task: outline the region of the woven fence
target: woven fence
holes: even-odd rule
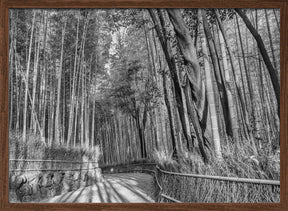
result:
[[[230,202],[237,202],[241,203],[250,202],[279,202],[280,198],[280,181],[272,180],[254,179],[233,177],[229,177],[206,175],[192,174],[167,171],[162,169],[154,163],[142,163],[136,164],[126,164],[102,167],[105,169],[105,173],[117,173],[140,172],[144,172],[153,174],[155,178],[155,183],[158,189],[157,198],[157,202],[172,202],[176,203],[187,202],[217,202],[221,203]]]

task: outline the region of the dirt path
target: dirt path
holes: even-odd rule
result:
[[[109,174],[104,175],[104,181],[93,185],[81,188],[75,191],[69,192],[40,202],[43,203],[74,203],[72,202],[81,203],[98,203],[102,202],[111,203],[118,202],[129,203],[127,202],[135,203],[154,202],[153,197],[154,188],[153,185],[153,176],[148,174],[138,173],[122,173],[120,174]]]

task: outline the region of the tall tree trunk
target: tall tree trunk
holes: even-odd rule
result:
[[[23,134],[22,132],[23,141],[26,142],[26,133],[27,116],[28,104],[28,100],[29,82],[28,84],[29,79],[30,63],[31,54],[32,50],[33,34],[34,33],[35,21],[36,11],[33,11],[32,25],[31,29],[30,40],[28,56],[26,72],[25,80],[27,80],[27,82],[25,85],[25,95],[24,100],[23,123]]]
[[[204,33],[202,16],[201,11],[201,9],[199,9],[198,14],[198,21],[200,29],[199,30],[199,35],[203,53],[205,75],[206,81],[206,85],[208,100],[210,114],[211,118],[212,132],[213,140],[215,149],[215,153],[218,159],[223,159],[222,156],[220,138],[218,123],[217,115],[216,106],[213,87],[213,82],[211,74],[211,71],[212,73],[208,59],[208,52],[206,44],[206,41]]]
[[[277,75],[277,73],[272,64],[269,57],[262,39],[258,32],[256,30],[253,26],[248,18],[245,14],[241,9],[235,9],[235,10],[243,20],[249,30],[255,39],[257,43],[258,47],[263,58],[265,64],[269,73],[272,83],[276,99],[277,99],[278,111],[278,117],[280,117],[280,81]]]
[[[206,124],[206,115],[204,115],[206,109],[205,108],[207,104],[205,97],[205,93],[202,82],[200,68],[196,54],[196,52],[193,41],[182,17],[181,16],[181,11],[178,9],[167,9],[169,16],[171,22],[174,28],[178,43],[182,54],[184,59],[184,63],[187,67],[187,78],[189,79],[189,83],[192,92],[190,94],[188,89],[186,92],[188,99],[193,99],[194,104],[191,101],[188,103],[190,115],[190,119],[193,123],[198,141],[201,154],[205,162],[209,161],[208,155],[205,148],[208,144],[207,139],[204,135],[204,132],[206,125],[203,124],[203,118]]]
[[[140,143],[141,158],[145,158],[147,157],[146,144],[144,130],[145,130],[145,126],[143,125],[141,125],[140,118],[140,113],[138,108],[138,111],[136,113],[136,118],[135,116],[136,124],[137,127]]]
[[[166,72],[162,66],[162,64],[160,56],[159,57],[159,67],[162,72],[162,84],[163,88],[164,100],[167,110],[169,123],[170,128],[170,132],[172,144],[172,157],[175,157],[173,158],[178,159],[178,153],[175,136],[176,136],[176,131],[174,126],[173,125],[173,116],[171,108],[174,105],[170,105],[169,97],[166,84]]]
[[[265,17],[267,28],[269,38],[269,42],[271,50],[272,57],[274,66],[274,67],[277,71],[277,65],[274,51],[273,40],[272,38],[270,26],[269,19],[267,11],[267,9],[264,9],[265,15]]]
[[[95,141],[95,104],[96,104],[95,100],[93,100],[92,115],[92,121],[91,132],[91,136],[90,140],[91,138],[91,143],[90,147],[94,147],[95,143],[94,139]]]
[[[163,79],[162,81],[163,83],[164,97],[166,108],[167,106],[168,115],[171,137],[172,144],[172,148],[173,152],[172,153],[172,158],[173,156],[176,160],[178,157],[178,153],[176,145],[175,134],[174,129],[175,131],[173,124],[171,108],[170,103],[168,98],[168,94],[166,84],[166,76],[164,70],[162,75]]]
[[[263,118],[262,124],[264,128],[265,132],[267,138],[270,139],[270,136],[269,131],[270,131],[269,127],[269,123],[267,107],[270,107],[265,105],[267,105],[267,102],[265,94],[264,75],[262,67],[262,64],[259,49],[257,49],[257,57],[259,73],[259,84],[260,90],[259,90],[262,108]],[[255,23],[256,31],[258,31],[258,11],[256,8],[255,13]]]
[[[75,49],[73,73],[72,83],[72,87],[70,103],[69,114],[68,130],[67,139],[67,146],[71,145],[70,144],[72,134],[73,122],[75,111],[74,111],[76,99],[74,98],[76,97],[75,95],[77,76],[77,61],[78,55],[77,57],[78,42],[79,24],[79,16],[77,19],[76,33],[75,48]]]
[[[225,79],[225,84],[227,95],[228,100],[229,110],[231,121],[232,130],[233,134],[233,138],[238,142],[239,137],[238,132],[238,120],[237,116],[236,107],[234,104],[234,100],[232,92],[233,92],[232,88],[234,83],[230,76],[229,70],[227,57],[225,44],[224,37],[220,30],[218,30],[220,45],[222,56],[223,63],[223,67]]]
[[[236,21],[237,25],[238,33],[240,44],[240,48],[242,55],[243,62],[244,68],[244,72],[243,70],[242,76],[245,76],[246,84],[247,82],[248,92],[246,92],[248,96],[248,97],[246,101],[248,106],[248,111],[250,115],[252,112],[252,117],[253,115],[253,109],[254,111],[252,104],[253,94],[253,90],[252,89],[250,77],[248,75],[249,71],[248,70],[248,66],[247,66],[245,54],[243,42],[241,32],[240,26],[237,14],[236,17]],[[244,89],[245,87],[245,83],[243,83]],[[240,58],[239,59],[240,61]]]
[[[48,93],[47,89],[48,85],[48,75],[47,71],[46,54],[46,49],[47,35],[48,17],[48,12],[45,12],[44,15],[44,24],[45,24],[44,28],[43,47],[42,49],[43,53],[43,61],[42,65],[43,69],[42,78],[42,86],[45,87],[42,92],[43,103],[41,105],[41,110],[43,111],[42,120],[42,124],[44,139],[48,136],[48,132],[46,132],[47,124],[47,117],[46,119],[48,107],[47,106],[47,97]]]
[[[233,100],[232,102],[228,100],[227,88],[225,84],[223,75],[221,71],[220,66],[218,62],[216,49],[213,42],[211,31],[210,31],[207,19],[205,10],[204,9],[200,11],[202,11],[203,25],[205,34],[207,39],[209,50],[210,50],[210,54],[214,69],[214,73],[216,80],[217,87],[219,92],[221,103],[222,108],[225,122],[226,132],[229,136],[233,136],[232,127],[232,116],[231,118],[232,113],[231,108],[233,108]]]
[[[85,137],[84,138],[85,133],[85,129],[84,114],[85,99],[84,95],[85,90],[84,81],[85,75],[85,71],[84,67],[81,67],[82,70],[79,72],[81,73],[80,75],[81,79],[80,77],[81,83],[81,103],[80,120],[80,126],[81,130],[80,135],[80,146],[83,147],[84,147]]]
[[[242,99],[240,89],[236,83],[236,73],[235,60],[236,60],[233,54],[230,46],[227,40],[227,35],[226,35],[224,27],[220,19],[219,15],[218,10],[214,10],[215,12],[215,16],[218,23],[219,28],[222,34],[225,45],[226,46],[230,62],[232,71],[232,84],[234,88],[235,92],[236,106],[238,105],[239,109],[239,119],[243,120],[242,121],[242,128],[245,132],[247,130],[247,126],[249,123],[246,108],[244,104],[246,98]],[[242,73],[241,68],[241,64],[239,61],[239,65],[241,76],[242,84],[244,84],[243,81]],[[245,94],[245,89],[243,89],[243,90]],[[238,47],[237,43],[236,44]]]
[[[66,29],[66,19],[65,17],[64,23],[62,27],[61,47],[61,48],[59,69],[57,75],[58,77],[57,94],[56,110],[55,119],[55,135],[54,140],[56,145],[60,143],[60,122],[59,124],[60,116],[60,106],[61,88],[62,68],[63,62],[64,44],[65,33]]]
[[[16,96],[16,134],[19,134],[21,125],[20,120],[20,100],[22,96],[22,92],[19,90],[23,90],[20,88],[22,88],[21,75],[19,77],[18,70],[18,60],[16,56],[14,55],[14,63],[15,68],[16,86],[16,93],[20,93]],[[14,38],[14,47],[13,47],[15,52],[17,52],[16,37],[15,35]]]
[[[14,22],[12,22],[10,27],[11,27],[10,35],[9,52],[9,97],[10,95],[9,100],[9,131],[13,130],[12,129],[12,126],[14,122],[13,115],[14,111],[13,107],[14,105],[13,101],[14,97],[13,92],[14,94],[14,72],[17,74],[14,69],[13,66],[13,64],[17,64],[13,62],[14,58],[14,52],[16,52],[14,48],[15,44],[13,43],[16,41],[15,34],[15,29]],[[11,10],[9,16],[10,14],[9,20],[10,18],[10,22],[14,17],[14,15],[13,10]],[[17,79],[16,77],[16,81],[17,83]]]
[[[34,64],[33,81],[33,85],[32,98],[32,102],[31,109],[36,111],[35,107],[36,95],[37,80],[39,64],[39,59],[40,45],[40,41],[39,36],[40,36],[39,34],[37,39],[35,39],[35,46],[38,46],[35,49],[36,58],[34,55]],[[29,126],[34,130],[35,133],[36,131],[36,122],[33,122],[32,117],[31,115],[31,123],[33,123]],[[39,28],[39,32],[40,34],[40,30]],[[38,41],[38,45],[37,43],[36,41]],[[32,128],[31,126],[32,124]],[[37,37],[37,34],[36,35]]]
[[[177,106],[177,111],[179,114],[181,124],[185,138],[188,142],[190,135],[187,134],[185,122],[184,112],[184,105],[183,105],[181,89],[179,81],[178,82],[177,71],[175,61],[169,50],[170,48],[164,33],[160,26],[158,19],[153,10],[148,10],[153,22],[155,26],[155,29],[159,38],[163,51],[165,55],[165,58],[167,62],[172,80],[174,86],[175,92],[175,98]]]

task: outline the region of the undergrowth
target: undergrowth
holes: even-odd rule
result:
[[[39,136],[32,134],[28,134],[27,137],[26,142],[23,141],[21,137],[13,133],[9,135],[9,159],[39,160],[51,160],[72,161],[76,162],[89,161],[98,161],[101,155],[100,151],[99,146],[94,146],[96,147],[90,149],[81,147],[69,147],[69,148],[65,145],[57,145],[52,147],[42,142]],[[86,168],[88,164],[74,163],[65,163],[43,162],[32,162],[14,161],[10,161],[9,169],[39,169],[39,171],[47,169],[63,169],[61,168],[70,169]]]
[[[218,176],[260,179],[280,180],[280,157],[278,152],[272,155],[263,154],[263,153],[256,156],[249,153],[251,150],[249,145],[238,147],[231,147],[228,149],[223,150],[223,161],[212,160],[206,165],[199,156],[189,153],[185,153],[176,161],[173,159],[171,154],[167,154],[161,151],[155,151],[154,158],[157,164],[164,170],[176,172]],[[222,203],[229,202],[245,202],[249,203],[254,202],[280,202],[280,187],[278,186],[255,184],[242,183],[189,177],[159,173],[158,174],[159,181],[163,188],[163,193],[183,202],[217,202]]]

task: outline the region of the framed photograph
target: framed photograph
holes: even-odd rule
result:
[[[287,155],[287,70],[287,2],[283,0],[196,1],[176,0],[167,1],[131,0],[106,1],[102,0],[72,1],[1,0],[0,57],[0,144],[0,210],[212,210],[286,210],[288,206],[286,201]]]

